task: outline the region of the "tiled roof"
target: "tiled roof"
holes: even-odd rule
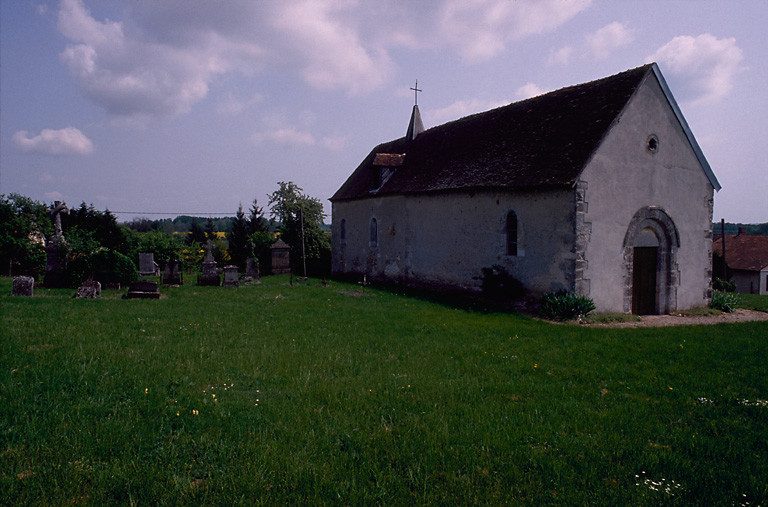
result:
[[[759,235],[737,234],[739,235],[726,235],[726,263],[731,269],[755,271],[759,271],[768,266],[768,236],[763,235]],[[713,237],[713,251],[722,255],[722,235],[716,233]]]
[[[653,63],[606,78],[566,88],[454,121],[426,130],[410,142],[402,138],[379,145],[372,151],[330,200],[354,199],[370,195],[370,172],[379,153],[405,154],[403,165],[375,194],[431,192],[460,189],[505,188],[569,185],[574,182],[599,144],[653,65]]]

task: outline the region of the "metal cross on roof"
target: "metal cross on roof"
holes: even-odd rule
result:
[[[411,88],[410,89],[414,91],[415,99],[415,105],[419,104],[418,103],[418,92],[422,92],[422,90],[420,89],[418,89],[418,82],[416,79],[416,82],[415,87]]]

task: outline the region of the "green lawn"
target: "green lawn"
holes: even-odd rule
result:
[[[748,294],[736,294],[739,299],[739,307],[743,308],[768,312],[768,295]]]
[[[72,299],[73,290],[36,289],[34,298],[11,297],[10,279],[0,278],[0,504],[139,503],[190,504],[285,503],[391,504],[428,503],[655,505],[662,503],[721,505],[764,505],[768,498],[768,322],[665,328],[611,329],[549,324],[519,315],[473,312],[382,290],[311,280],[289,287],[287,277],[268,277],[259,285],[231,288],[197,287],[163,288],[161,300],[121,300],[119,292],[107,292],[98,300]]]

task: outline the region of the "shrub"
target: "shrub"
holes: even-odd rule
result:
[[[734,311],[737,307],[740,301],[739,297],[735,294],[727,292],[715,291],[713,294],[712,299],[710,303],[710,307],[727,313]]]
[[[731,292],[731,293],[736,291],[736,283],[732,281],[728,281],[714,276],[713,283],[713,289],[716,291]]]
[[[575,319],[586,315],[596,308],[592,299],[586,296],[580,295],[560,289],[558,292],[551,292],[544,295],[541,301],[540,308],[541,313],[544,318],[556,320],[564,320]]]
[[[126,256],[115,251],[106,249],[101,249],[90,255],[78,257],[71,262],[68,268],[69,286],[78,286],[91,276],[97,281],[103,283],[114,283],[127,284],[139,277],[135,264]]]
[[[481,287],[484,295],[495,299],[519,299],[524,295],[525,291],[522,283],[510,275],[505,268],[499,265],[494,265],[490,268],[482,268]]]

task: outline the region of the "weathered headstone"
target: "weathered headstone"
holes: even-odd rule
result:
[[[162,279],[162,283],[166,285],[183,285],[183,279],[182,274],[179,268],[179,261],[176,259],[172,259],[165,261]]]
[[[223,286],[228,287],[239,287],[238,270],[237,266],[233,265],[228,265],[224,267],[224,273]]]
[[[67,277],[66,273],[68,256],[68,246],[63,234],[61,222],[61,214],[68,214],[69,211],[65,204],[59,201],[55,201],[54,205],[49,211],[54,227],[54,235],[48,242],[45,248],[46,254],[46,265],[44,282],[47,287],[66,287]]]
[[[253,257],[249,257],[246,261],[246,265],[245,276],[254,280],[259,280],[259,267],[256,261]]]
[[[27,276],[14,276],[12,284],[12,295],[17,296],[33,296],[34,282],[34,278]]]
[[[83,283],[83,285],[78,288],[74,298],[97,298],[101,296],[101,283],[97,281],[90,280]]]
[[[213,243],[209,240],[206,245],[207,252],[202,265],[202,273],[198,278],[198,285],[219,286],[221,282],[220,280],[218,268],[212,253]]]
[[[291,272],[290,267],[290,247],[282,239],[278,239],[275,243],[271,245],[272,269],[272,274],[287,274]]]
[[[140,299],[158,299],[160,295],[157,282],[144,279],[130,283],[129,290],[123,297],[127,299],[139,298]]]
[[[139,253],[139,276],[146,276],[159,275],[159,268],[158,264],[154,260],[154,253]]]

